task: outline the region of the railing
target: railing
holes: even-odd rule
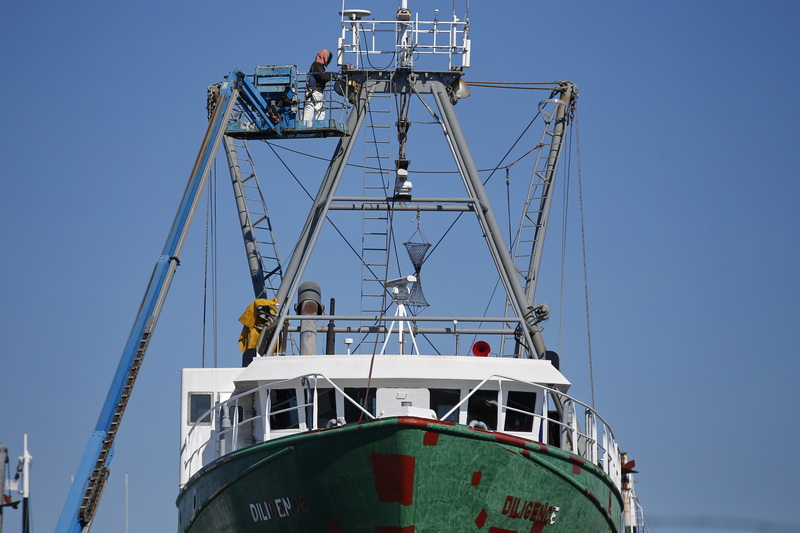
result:
[[[215,458],[251,445],[257,442],[240,443],[240,428],[249,425],[253,425],[253,435],[256,435],[257,424],[263,423],[263,441],[271,440],[273,432],[277,432],[279,437],[288,431],[272,430],[270,421],[272,417],[285,413],[296,412],[298,416],[298,421],[308,429],[317,429],[317,386],[320,379],[326,382],[368,418],[376,418],[328,378],[321,374],[307,374],[267,384],[234,396],[225,401],[216,403],[213,407],[202,414],[189,430],[181,449],[181,455],[183,468],[194,474],[205,462],[202,458],[209,444],[216,443]],[[284,409],[272,410],[271,401],[271,391],[289,383],[296,383],[299,379],[312,400]],[[263,415],[258,415],[240,419],[240,414],[243,410],[245,398],[252,397],[254,402],[260,391],[266,391],[266,403]],[[202,442],[202,429],[208,425],[211,429],[211,437]],[[313,408],[311,417],[304,416],[308,407]],[[308,417],[312,423],[308,428]],[[233,420],[229,415],[233,411]],[[295,429],[288,432],[295,433]]]
[[[446,419],[461,408],[474,394],[488,383],[496,381],[500,398],[503,399],[503,382],[514,382],[526,385],[532,385],[544,392],[543,405],[544,414],[518,409],[502,403],[503,412],[510,411],[532,417],[540,422],[538,434],[540,442],[548,442],[551,424],[558,428],[559,442],[549,442],[584,459],[597,465],[613,479],[618,480],[621,474],[620,454],[616,440],[610,427],[596,411],[586,404],[552,388],[506,376],[494,375],[485,379],[473,389],[441,418]],[[558,408],[561,413],[560,419],[547,416],[551,405]],[[583,417],[583,425],[579,425],[579,414]]]
[[[420,20],[417,14],[412,20],[409,13],[407,20],[388,20],[384,21],[353,19],[343,19],[341,36],[338,41],[338,64],[353,64],[357,69],[384,70],[399,67],[412,67],[416,57],[423,55],[435,55],[446,56],[448,69],[455,67],[466,68],[470,66],[470,42],[469,31],[470,25],[468,20],[460,20],[454,14],[452,21],[438,20],[438,10],[434,10],[434,20]],[[454,65],[454,59],[460,55],[460,65]],[[388,55],[388,61],[377,56],[381,55]]]
[[[371,419],[377,418],[324,375],[315,373],[266,384],[218,403],[200,416],[190,429],[182,446],[181,455],[184,470],[192,475],[210,460],[259,442],[285,435],[318,428],[318,385],[325,382],[364,416]],[[502,412],[515,412],[539,422],[525,436],[569,451],[598,466],[619,485],[621,477],[620,451],[610,427],[590,406],[552,388],[506,376],[492,375],[479,383],[440,419],[444,420],[460,410],[478,390],[497,391]],[[529,411],[510,406],[503,398],[509,383],[517,383],[542,392],[545,396],[535,405],[541,412]],[[299,381],[305,390],[304,399],[296,398],[298,404],[273,410],[271,390],[286,389],[285,384],[295,384]],[[285,413],[297,413],[297,428],[272,428],[271,418]],[[244,409],[254,405],[263,390],[265,401],[261,406],[261,412],[267,414],[244,417]],[[250,425],[249,439],[241,439],[242,429]],[[210,426],[210,435],[204,441],[201,428]],[[556,417],[547,416],[552,407],[557,407],[560,415]],[[215,445],[213,457],[206,457],[209,445]],[[331,419],[334,424],[343,424],[342,419]],[[470,424],[485,428],[485,424]]]
[[[325,115],[324,121],[334,120],[340,123],[345,123],[349,113],[350,101],[355,95],[355,89],[347,85],[345,80],[341,79],[338,73],[334,72],[329,72],[330,76],[330,81],[326,83],[323,93],[322,108]],[[298,124],[302,126],[302,121],[303,113],[308,96],[306,89],[308,81],[309,72],[298,72],[298,112],[297,116]]]

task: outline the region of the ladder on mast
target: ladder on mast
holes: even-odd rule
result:
[[[230,170],[232,184],[241,226],[252,281],[256,298],[270,298],[274,296],[282,278],[282,270],[272,226],[264,196],[256,172],[247,140],[225,136],[224,145]]]
[[[362,270],[360,308],[362,315],[380,316],[384,313],[387,302],[384,281],[389,277],[388,273],[390,238],[390,212],[362,210],[362,240],[361,244]],[[391,128],[390,123],[392,94],[373,94],[370,102],[367,121],[365,125],[363,189],[364,197],[375,198],[381,201],[390,196],[390,145]],[[381,334],[377,332],[373,335],[364,335],[361,345],[376,348],[382,341]]]
[[[565,130],[577,96],[577,88],[570,82],[561,82],[552,97],[539,103],[539,109],[545,121],[545,125],[523,208],[522,218],[512,242],[512,260],[523,284],[528,305],[533,305],[544,243],[553,195],[553,188],[564,138]],[[510,299],[506,299],[506,316],[511,316],[512,312]]]

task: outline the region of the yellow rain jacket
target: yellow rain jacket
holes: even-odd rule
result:
[[[255,349],[260,335],[267,322],[266,320],[268,316],[274,316],[277,311],[277,298],[269,300],[263,299],[257,299],[251,303],[239,318],[239,322],[244,326],[239,339],[239,346],[243,353],[249,349]]]

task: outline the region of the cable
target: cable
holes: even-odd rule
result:
[[[590,319],[590,313],[588,281],[588,266],[585,239],[585,230],[582,187],[582,179],[578,119],[576,115],[575,120],[575,127],[576,145],[578,176],[579,198],[579,206],[581,226],[581,239],[583,259],[584,286],[585,298],[585,304],[587,327],[587,349],[589,362],[590,382],[590,386],[592,402],[592,409],[595,405],[594,380],[592,349]]]
[[[485,179],[483,183],[485,186],[497,170],[504,167],[500,166],[502,163],[530,128],[539,116],[540,116],[541,112],[537,112],[537,113],[511,146],[506,153],[501,159],[497,167],[491,171],[490,175]],[[458,214],[453,222],[444,233],[439,240],[430,250],[422,265],[429,259],[435,250],[455,225],[463,214],[463,212]],[[513,244],[511,244],[511,245],[513,249]]]
[[[292,149],[281,145],[272,143],[265,140],[261,140],[272,149],[278,148],[298,155],[322,161],[329,162],[329,158],[322,157]],[[478,172],[494,172],[498,170],[508,168],[529,154],[534,150],[542,146],[538,145],[510,165],[482,169],[478,169]],[[408,174],[459,174],[459,171],[410,170]],[[346,166],[349,167],[370,170],[381,171],[380,167],[372,167],[364,165],[360,165],[353,163],[347,163]],[[429,122],[413,121],[410,123],[419,124],[440,124],[437,122]]]

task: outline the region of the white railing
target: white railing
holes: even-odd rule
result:
[[[441,418],[446,419],[454,413],[478,391],[488,383],[497,382],[499,397],[503,399],[503,382],[513,382],[536,387],[544,392],[543,413],[521,410],[502,403],[501,410],[515,412],[532,417],[540,422],[538,434],[540,442],[547,442],[551,423],[558,428],[560,443],[550,443],[575,454],[599,467],[614,480],[619,480],[621,475],[620,452],[611,428],[595,410],[586,404],[552,388],[506,376],[494,375],[485,379]],[[548,407],[552,403],[561,413],[561,420],[548,417]],[[583,424],[578,423],[582,417]]]
[[[304,430],[317,429],[317,417],[318,413],[317,392],[319,380],[326,382],[346,400],[370,419],[376,418],[328,378],[321,374],[308,374],[267,384],[234,396],[223,402],[218,402],[210,409],[203,413],[191,427],[181,448],[181,462],[184,469],[192,474],[209,461],[205,454],[210,444],[215,445],[213,459],[234,451],[279,436]],[[272,389],[300,381],[310,393],[311,400],[291,407],[273,410],[271,405]],[[298,428],[293,430],[272,429],[270,420],[273,416],[296,411],[298,420]],[[262,412],[267,414],[253,416],[239,420],[246,404],[243,400],[249,397],[251,406],[256,402],[260,391],[265,391],[266,404]],[[252,438],[247,442],[242,442],[241,427],[252,426]],[[211,425],[210,437],[204,438],[203,429]],[[312,414],[309,418],[305,416],[307,406],[312,408]],[[263,424],[263,432],[258,431],[259,424]],[[308,426],[308,418],[313,422]],[[233,420],[229,415],[233,411]]]
[[[231,452],[277,437],[318,428],[318,385],[326,383],[365,416],[370,419],[377,418],[324,375],[315,373],[266,384],[218,403],[199,417],[186,436],[181,451],[181,461],[187,479],[209,461]],[[440,419],[444,420],[460,410],[478,390],[497,391],[502,412],[515,412],[538,421],[526,437],[566,450],[598,466],[619,485],[621,478],[620,451],[610,427],[600,415],[588,405],[552,388],[506,376],[492,375],[479,383]],[[529,411],[510,406],[504,399],[504,388],[508,390],[508,383],[517,383],[543,392],[544,398],[533,407],[541,412]],[[298,404],[273,410],[271,390],[286,389],[285,385],[300,381],[305,391],[304,398],[295,398]],[[272,428],[271,421],[273,416],[295,412],[298,425],[294,428]],[[260,412],[265,413],[244,418],[243,413],[254,406],[263,397]],[[560,418],[551,418],[548,413],[550,407],[557,407]],[[212,456],[208,446],[214,446]],[[343,421],[332,419],[337,425]],[[248,431],[241,430],[249,426]]]
[[[470,64],[470,53],[469,20],[460,20],[454,15],[452,21],[438,20],[438,10],[435,10],[434,20],[420,20],[418,15],[406,21],[394,20],[377,20],[343,19],[341,36],[338,41],[338,65],[350,64],[357,69],[372,70],[385,70],[400,67],[413,67],[415,58],[424,55],[433,55],[446,56],[448,69],[455,67],[468,68]],[[460,57],[459,65],[453,64],[456,57]],[[382,54],[389,59],[381,59]]]

